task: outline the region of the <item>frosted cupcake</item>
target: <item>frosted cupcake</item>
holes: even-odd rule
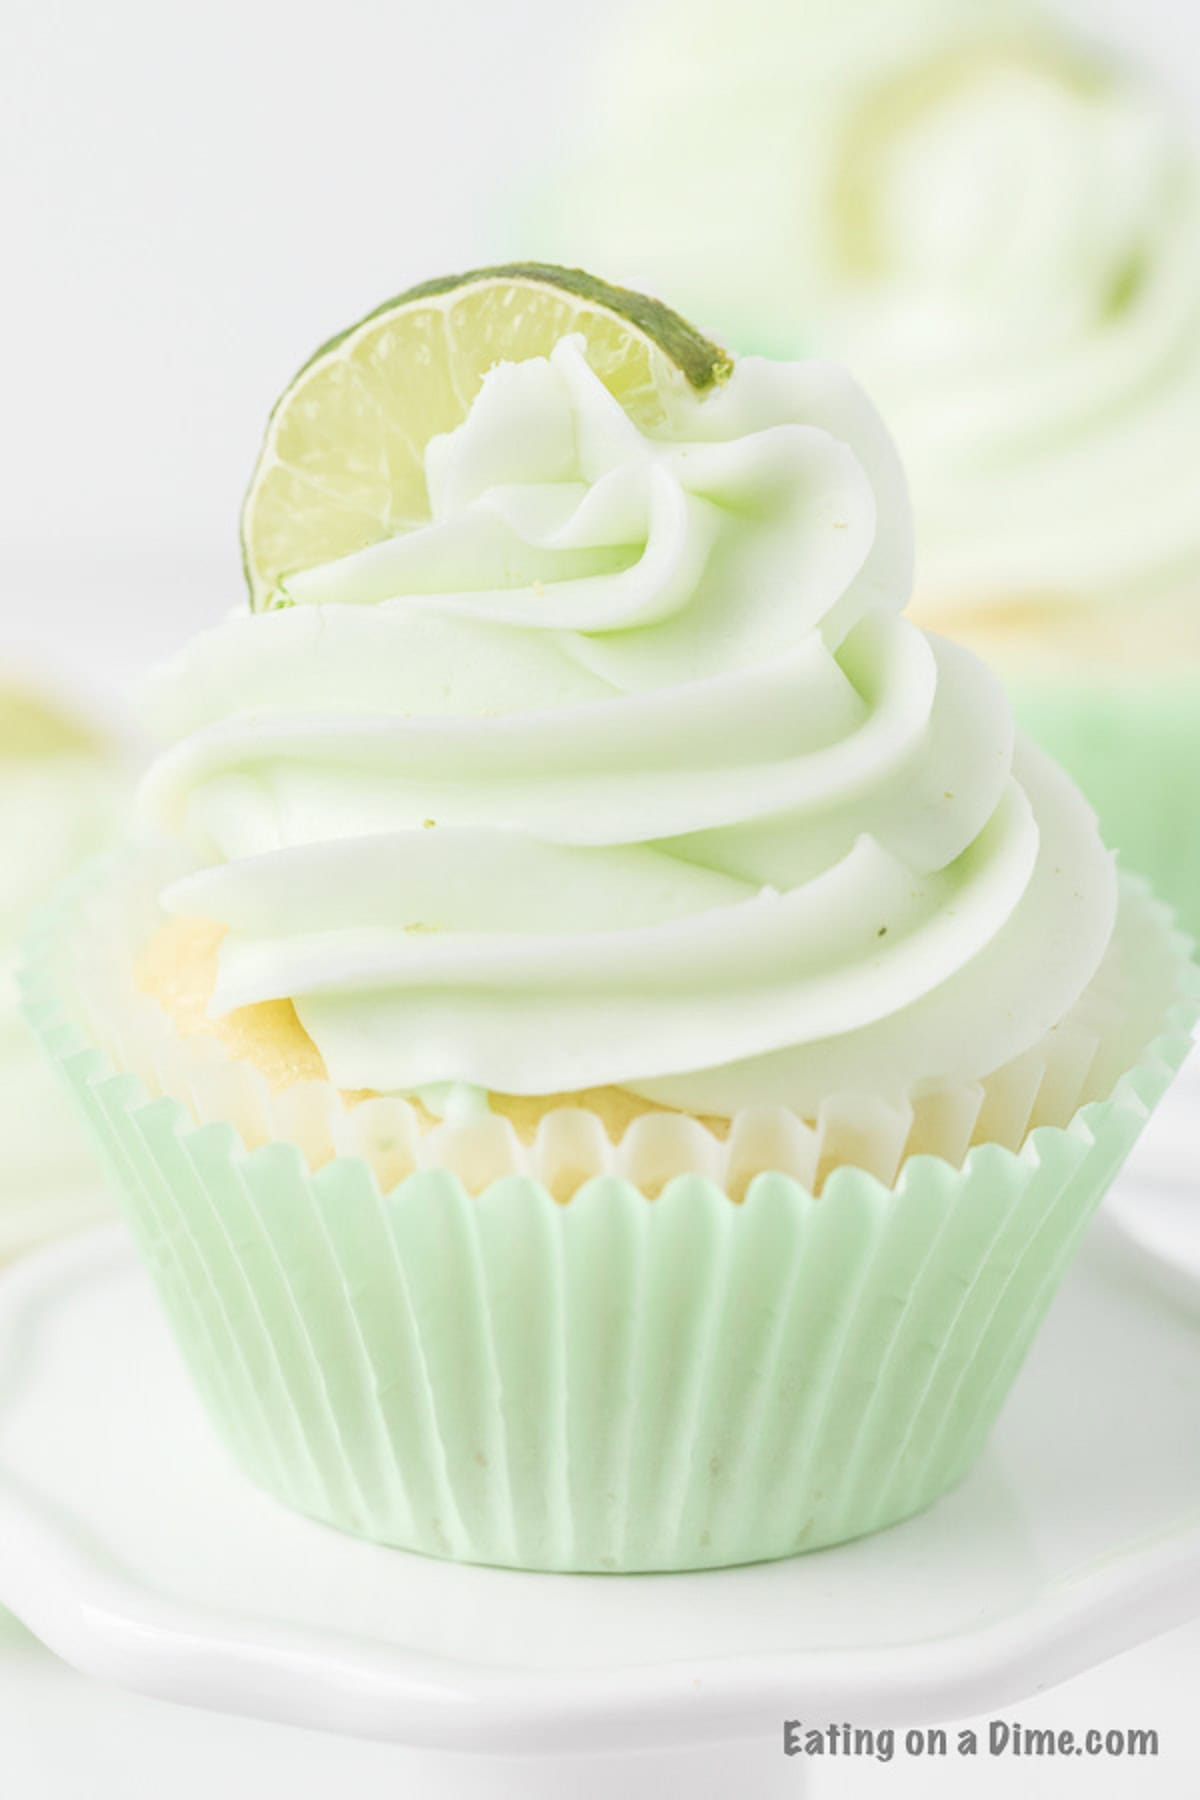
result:
[[[1171,107],[1136,71],[1066,33],[1041,7],[1014,0],[833,0],[804,8],[750,0],[728,31],[729,7],[659,7],[638,54],[626,44],[595,94],[593,137],[550,201],[560,240],[636,279],[662,285],[739,342],[785,354],[818,351],[850,361],[896,433],[912,489],[919,533],[915,617],[978,648],[1008,677],[1020,720],[1074,772],[1099,810],[1106,837],[1200,928],[1200,517],[1194,471],[1200,428],[1200,159]]]
[[[106,1208],[100,1173],[85,1134],[73,1120],[63,1121],[61,1091],[19,1011],[15,966],[17,950],[32,913],[78,862],[92,854],[115,836],[120,782],[117,751],[107,734],[42,677],[0,665],[0,840],[6,846],[0,868],[0,1262],[40,1241],[93,1221]]]
[[[29,1006],[107,1149],[130,1216],[216,1424],[251,1475],[295,1507],[378,1540],[444,1555],[541,1569],[679,1569],[785,1555],[883,1526],[936,1499],[974,1460],[1085,1223],[1183,1053],[1196,999],[1182,947],[1144,889],[1119,883],[1088,806],[1057,767],[1015,735],[1002,687],[972,656],[903,617],[911,572],[910,521],[899,464],[876,414],[837,367],[732,359],[655,303],[565,271],[520,266],[431,285],[390,304],[317,354],[276,409],[243,522],[253,606],[196,640],[153,682],[149,709],[167,741],[142,794],[159,845],[132,851],[52,918],[28,972]]]

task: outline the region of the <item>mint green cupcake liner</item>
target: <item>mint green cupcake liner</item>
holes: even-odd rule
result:
[[[926,1507],[955,1484],[976,1460],[1084,1229],[1186,1051],[1199,1000],[1186,949],[1143,888],[1127,884],[1122,910],[1132,921],[1133,989],[1151,1026],[1106,1100],[1084,1104],[1065,1127],[1036,1127],[1016,1151],[983,1142],[957,1168],[937,1156],[908,1155],[892,1185],[849,1165],[830,1173],[818,1199],[791,1177],[761,1172],[738,1204],[707,1176],[680,1172],[653,1198],[619,1175],[593,1177],[564,1205],[530,1174],[508,1175],[471,1194],[453,1169],[421,1168],[385,1191],[364,1157],[338,1153],[314,1172],[296,1142],[270,1140],[251,1149],[228,1121],[197,1124],[187,1103],[114,1062],[81,1023],[71,944],[80,894],[68,895],[36,935],[24,976],[27,1014],[93,1132],[215,1429],[249,1477],[290,1507],[369,1539],[443,1557],[544,1571],[684,1570],[783,1557],[875,1531]]]
[[[1185,931],[1200,941],[1200,672],[1140,674],[1117,670],[1112,679],[1013,679],[1008,687],[1021,728],[1068,769],[1097,811],[1104,841],[1119,852],[1122,866],[1143,875],[1159,897],[1173,907]]]

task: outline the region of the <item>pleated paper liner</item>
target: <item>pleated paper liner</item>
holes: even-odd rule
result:
[[[1017,1145],[977,1142],[961,1160],[907,1153],[893,1182],[845,1162],[827,1169],[819,1199],[793,1172],[758,1172],[735,1204],[725,1188],[735,1136],[687,1140],[704,1167],[656,1180],[675,1159],[658,1148],[655,1180],[643,1188],[631,1178],[651,1153],[623,1141],[562,1205],[537,1173],[558,1168],[540,1134],[522,1167],[470,1190],[456,1169],[410,1158],[467,1151],[453,1136],[429,1130],[416,1145],[350,1148],[261,1136],[281,1122],[265,1112],[253,1148],[230,1118],[209,1117],[231,1072],[215,1057],[198,1082],[191,1045],[180,1063],[117,1064],[145,1050],[144,1021],[123,1019],[120,1049],[88,1019],[120,962],[109,906],[121,883],[93,879],[50,916],[31,951],[26,977],[28,1013],[102,1145],[133,1228],[215,1426],[249,1475],[289,1505],[358,1535],[432,1554],[538,1570],[693,1569],[784,1556],[876,1530],[931,1504],[976,1458],[1086,1223],[1185,1053],[1198,1006],[1197,977],[1165,914],[1136,883],[1123,890],[1120,983],[1109,972],[1067,1034],[1086,1075],[1068,1078],[1051,1055],[1034,1090],[1034,1123]],[[1072,1079],[1087,1097],[1064,1125],[1037,1122]],[[977,1127],[1014,1106],[1002,1093],[976,1105]],[[132,912],[135,939],[153,927],[153,904]],[[876,1157],[861,1115],[856,1146]],[[308,1101],[294,1092],[285,1101],[299,1121]],[[353,1116],[322,1122],[337,1140]],[[394,1185],[378,1171],[399,1156]],[[101,943],[112,954],[97,984]],[[780,1161],[796,1140],[780,1133]]]
[[[181,867],[170,851],[113,858],[103,881],[84,886],[66,947],[73,966],[65,975],[84,1034],[121,1070],[140,1075],[150,1095],[170,1095],[183,1103],[193,1123],[230,1122],[248,1150],[279,1140],[298,1145],[313,1173],[340,1154],[363,1157],[385,1192],[421,1168],[450,1171],[474,1194],[507,1175],[530,1175],[563,1201],[597,1175],[618,1175],[652,1198],[677,1174],[701,1174],[739,1201],[760,1172],[785,1174],[816,1195],[833,1169],[852,1164],[891,1184],[907,1157],[935,1154],[959,1168],[971,1144],[988,1142],[1017,1151],[1034,1126],[1068,1124],[1081,1105],[1108,1096],[1117,1077],[1154,1033],[1157,986],[1150,984],[1148,1003],[1124,966],[1123,927],[1099,972],[1076,1006],[1043,1040],[982,1082],[932,1083],[894,1098],[848,1093],[829,1098],[811,1124],[779,1105],[746,1108],[727,1124],[712,1126],[675,1111],[643,1113],[616,1135],[586,1106],[557,1107],[522,1135],[500,1112],[438,1122],[403,1098],[344,1096],[325,1080],[303,1080],[275,1089],[257,1066],[233,1056],[213,1034],[185,1035],[155,1001],[138,990],[136,970],[148,942],[164,922],[158,895]]]
[[[1070,771],[1098,813],[1104,840],[1120,852],[1122,865],[1143,875],[1157,894],[1174,908],[1185,931],[1200,941],[1200,665],[1184,663],[1183,671],[1098,671],[1092,676],[1012,680],[1008,686],[1021,726]]]

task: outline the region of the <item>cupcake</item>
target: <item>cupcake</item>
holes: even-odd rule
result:
[[[16,976],[16,953],[31,914],[79,861],[93,854],[115,835],[120,787],[119,758],[109,734],[43,676],[0,664],[0,833],[6,848],[0,871],[0,1262],[40,1241],[92,1222],[106,1210],[100,1172],[86,1135],[73,1120],[61,1121],[61,1092],[19,1010]]]
[[[861,376],[897,437],[912,489],[919,539],[914,617],[979,649],[1007,678],[1019,721],[1074,773],[1099,811],[1106,839],[1200,930],[1200,523],[1193,471],[1200,428],[1200,160],[1186,127],[1143,75],[1022,0],[832,0],[800,8],[748,0],[731,43],[726,6],[657,8],[643,54],[622,55],[597,88],[592,132],[546,202],[553,234],[633,278],[668,285],[691,309],[750,348],[844,358]]]
[[[657,303],[567,270],[521,265],[428,284],[381,309],[317,353],[275,409],[243,518],[250,601],[152,679],[147,709],[163,745],[141,792],[146,835],[53,908],[29,954],[27,1007],[93,1127],[216,1429],[251,1476],[289,1505],[374,1541],[531,1570],[675,1570],[783,1556],[877,1529],[932,1503],[975,1459],[1082,1230],[1184,1052],[1197,998],[1183,944],[1145,888],[1118,877],[1088,806],[1058,767],[1015,733],[1003,688],[978,660],[903,616],[911,575],[910,517],[898,458],[871,404],[839,367],[730,357]]]

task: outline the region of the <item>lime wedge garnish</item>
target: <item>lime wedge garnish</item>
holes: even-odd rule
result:
[[[649,430],[664,418],[664,390],[681,379],[700,392],[723,380],[733,367],[729,355],[660,303],[578,271],[537,264],[513,264],[427,282],[388,302],[317,350],[274,407],[242,515],[243,554],[253,608],[267,607],[289,575],[328,563],[410,529],[429,518],[423,455],[429,439],[461,423],[494,364],[546,355],[566,334],[582,334],[589,362],[608,389],[638,423]]]

